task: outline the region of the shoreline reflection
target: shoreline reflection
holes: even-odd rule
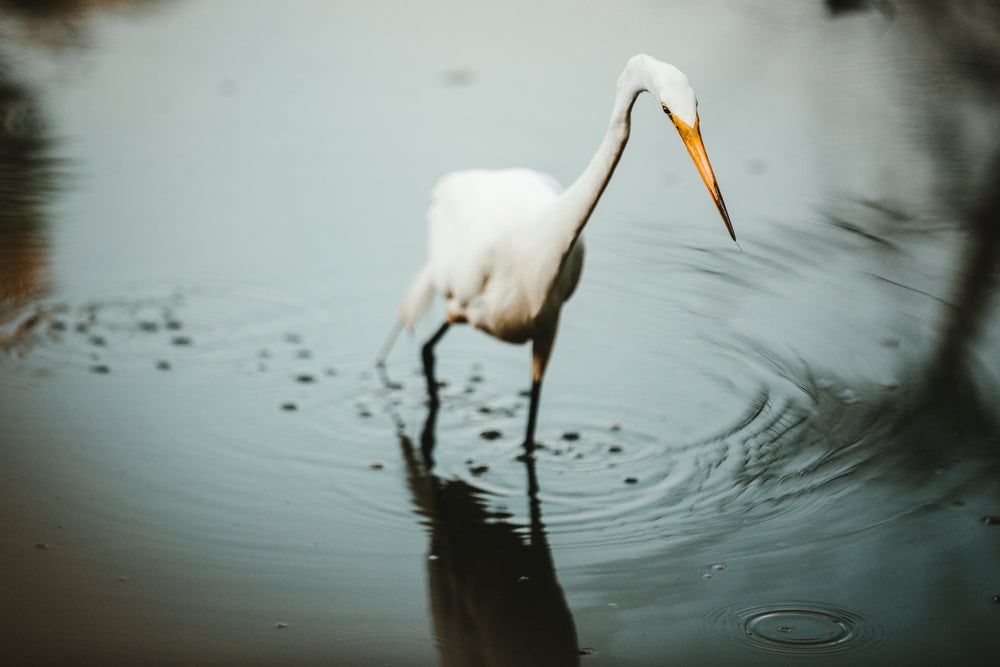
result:
[[[49,155],[50,140],[37,103],[26,87],[11,78],[0,61],[0,325],[6,324],[24,306],[47,292],[49,285],[49,250],[46,230],[47,218],[44,208],[51,194],[56,191],[58,161]],[[0,342],[5,346],[18,338],[20,327],[9,337],[0,333]]]

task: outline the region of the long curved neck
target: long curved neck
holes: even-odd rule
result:
[[[545,215],[537,228],[536,247],[543,250],[536,254],[535,275],[539,278],[533,283],[543,289],[536,295],[536,310],[541,307],[562,272],[579,236],[611,178],[627,143],[630,132],[630,114],[637,96],[648,88],[630,63],[619,80],[616,98],[607,131],[597,151],[584,171],[559,197]]]
[[[615,103],[607,131],[597,151],[584,171],[562,194],[557,204],[558,212],[555,217],[565,226],[562,231],[571,233],[570,244],[574,241],[586,224],[611,178],[623,152],[630,134],[630,116],[633,105],[637,97],[645,89],[636,85],[620,87]]]

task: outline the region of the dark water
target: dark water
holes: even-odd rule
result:
[[[993,664],[1000,613],[1000,503],[997,406],[1000,372],[997,261],[1000,251],[1000,11],[987,2],[505,3],[502,9],[463,4],[162,2],[6,2],[0,9],[0,654],[17,664],[592,664],[596,665]],[[372,365],[404,288],[422,260],[427,193],[440,174],[459,167],[529,165],[569,183],[597,147],[624,60],[645,51],[681,66],[699,91],[702,130],[743,249],[733,247],[671,129],[644,97],[635,105],[632,140],[588,230],[588,259],[581,286],[566,310],[544,390],[535,461],[520,460],[529,378],[529,350],[499,344],[473,331],[452,331],[439,347],[440,409],[429,409],[415,343],[399,341],[383,384]],[[417,336],[432,334],[438,310]]]

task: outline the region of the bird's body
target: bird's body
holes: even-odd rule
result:
[[[552,229],[546,224],[559,200],[559,187],[550,177],[527,169],[473,170],[452,173],[441,180],[435,190],[429,215],[430,225],[429,257],[426,265],[434,291],[444,296],[447,304],[447,320],[453,323],[466,322],[506,342],[522,343],[535,337],[538,320],[546,322],[558,316],[559,305],[572,294],[582,269],[583,245],[554,242]],[[566,252],[569,256],[560,270]]]
[[[550,354],[562,304],[573,294],[582,270],[584,252],[581,233],[611,177],[629,136],[632,106],[641,91],[651,91],[675,125],[703,177],[733,238],[733,231],[700,136],[696,100],[685,76],[674,67],[642,55],[631,58],[620,78],[609,128],[598,150],[580,177],[563,192],[551,177],[526,169],[460,171],[447,175],[436,186],[428,215],[430,230],[428,259],[403,299],[398,325],[378,360],[382,364],[401,326],[412,330],[427,309],[435,293],[442,295],[447,303],[446,321],[424,348],[424,359],[432,400],[436,400],[436,386],[432,380],[433,347],[451,324],[468,323],[501,340],[513,343],[533,342],[533,381],[526,446],[532,443],[541,380]]]

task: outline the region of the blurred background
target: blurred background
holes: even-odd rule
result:
[[[998,480],[1000,117],[1000,8],[982,1],[520,2],[486,3],[0,0],[0,653],[21,663],[581,664],[982,664],[1000,613],[1000,490]],[[638,52],[680,66],[698,93],[702,133],[743,250],[733,246],[670,124],[647,96],[636,102],[629,145],[586,231],[588,257],[580,286],[565,310],[543,397],[535,462],[519,461],[531,353],[461,329],[438,346],[441,409],[427,406],[417,347],[440,323],[442,307],[392,353],[385,385],[372,365],[406,287],[423,262],[429,190],[450,169],[526,166],[571,184],[601,142],[624,62]]]

